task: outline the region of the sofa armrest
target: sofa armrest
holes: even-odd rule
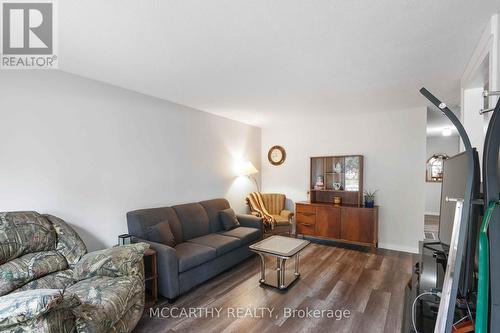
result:
[[[151,245],[144,243],[138,243],[121,246],[117,246],[103,250],[92,252],[85,255],[81,260],[77,262],[74,268],[74,278],[78,281],[95,276],[105,276],[114,277],[143,274],[143,272],[137,272],[142,266],[137,264],[143,260],[144,251]]]
[[[288,210],[283,210],[280,212],[280,216],[281,216],[289,220],[290,222],[294,215],[294,213]]]
[[[75,294],[65,291],[57,289],[36,289],[12,293],[0,297],[0,331],[16,331],[17,325],[22,325],[26,322],[38,320],[42,316],[47,313],[52,311],[67,310],[70,316],[72,310],[81,304],[81,300]]]
[[[263,223],[262,218],[251,215],[245,214],[239,214],[238,213],[237,218],[241,226],[246,227],[257,228],[262,230],[264,228],[264,224]]]
[[[167,245],[139,238],[135,236],[131,238],[133,242],[141,242],[149,244],[151,249],[154,249],[157,253],[158,284],[160,294],[168,298],[172,299],[176,297],[180,294],[178,264],[177,254],[175,249]]]

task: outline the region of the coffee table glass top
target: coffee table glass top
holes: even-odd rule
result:
[[[310,242],[306,240],[280,236],[272,236],[250,246],[248,247],[252,250],[277,255],[287,257],[293,256],[307,246]]]

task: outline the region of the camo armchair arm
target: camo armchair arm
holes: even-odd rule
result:
[[[6,331],[11,332],[20,331],[35,331],[39,328],[48,327],[56,328],[63,323],[51,322],[43,322],[52,320],[48,313],[60,311],[60,315],[53,317],[61,319],[67,317],[69,318],[73,316],[72,310],[81,304],[80,299],[74,294],[57,289],[35,289],[24,291],[11,293],[0,297],[0,332]]]
[[[119,246],[99,251],[92,252],[85,255],[75,266],[74,271],[75,279],[78,281],[95,276],[106,276],[113,277],[135,275],[143,275],[141,264],[145,250],[149,248],[149,244],[143,243],[134,244]]]

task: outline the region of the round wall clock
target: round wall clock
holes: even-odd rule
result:
[[[286,157],[286,153],[284,148],[280,146],[275,146],[271,147],[268,153],[268,159],[271,164],[276,166],[281,164],[285,161]]]

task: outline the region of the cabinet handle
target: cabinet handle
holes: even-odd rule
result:
[[[312,224],[306,223],[301,223],[299,222],[300,225],[307,226],[312,226]]]

